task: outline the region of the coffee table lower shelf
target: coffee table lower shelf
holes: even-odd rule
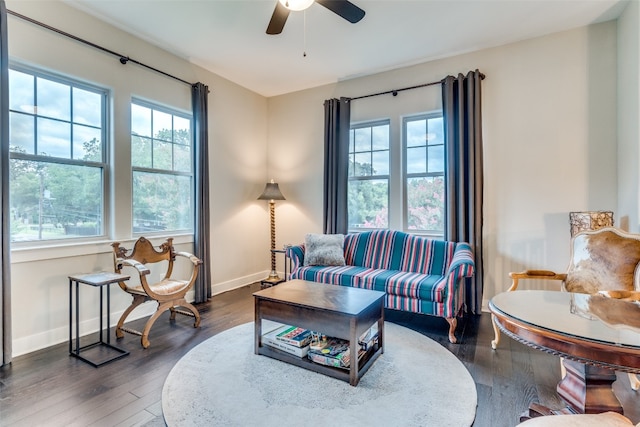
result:
[[[343,369],[320,364],[312,361],[307,357],[299,357],[265,345],[260,345],[256,354],[267,356],[287,363],[296,366],[328,376],[336,378],[343,381],[350,382],[350,369]],[[355,376],[358,381],[368,370],[382,353],[382,349],[376,344],[360,358],[358,365],[358,371]]]

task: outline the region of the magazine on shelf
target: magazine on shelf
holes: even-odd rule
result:
[[[276,339],[285,343],[295,346],[300,347],[304,347],[310,344],[311,338],[311,331],[303,328],[292,326],[289,326],[276,335]]]
[[[276,336],[291,327],[287,325],[281,325],[275,329],[268,332],[262,335],[262,342],[263,344],[302,358],[308,355],[309,345],[301,347],[296,346],[288,344],[282,341],[277,339]]]
[[[350,365],[350,354],[349,341],[337,338],[327,337],[321,334],[313,333],[313,337],[308,353],[308,358],[317,363],[344,369],[348,369]],[[362,334],[358,341],[359,347],[358,356],[359,360],[363,357],[366,352],[377,344],[378,335],[377,324]]]
[[[325,365],[341,368],[348,368],[350,364],[350,358],[349,341],[329,337],[318,345],[314,345],[308,352],[308,358],[314,362]]]

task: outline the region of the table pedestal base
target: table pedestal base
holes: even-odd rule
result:
[[[562,398],[578,413],[598,413],[611,411],[623,414],[623,409],[618,399],[613,392],[612,385],[616,378],[615,371],[607,368],[597,367],[565,359],[563,362],[566,369],[566,375],[560,382],[557,387],[558,394]]]

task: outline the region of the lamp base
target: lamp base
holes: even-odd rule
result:
[[[264,289],[278,284],[286,281],[286,279],[282,278],[279,277],[277,273],[273,272],[266,278],[260,281],[261,285],[261,289]]]

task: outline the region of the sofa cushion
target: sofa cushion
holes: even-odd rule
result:
[[[443,302],[444,298],[446,280],[444,276],[427,275],[418,273],[350,266],[334,267],[309,266],[297,269],[292,278],[324,283],[362,288],[386,292],[387,294],[405,297],[416,298],[427,301]]]
[[[304,260],[304,266],[311,266],[315,265],[326,266],[345,266],[344,251],[344,234],[307,234],[305,237],[305,248],[306,252]]]

